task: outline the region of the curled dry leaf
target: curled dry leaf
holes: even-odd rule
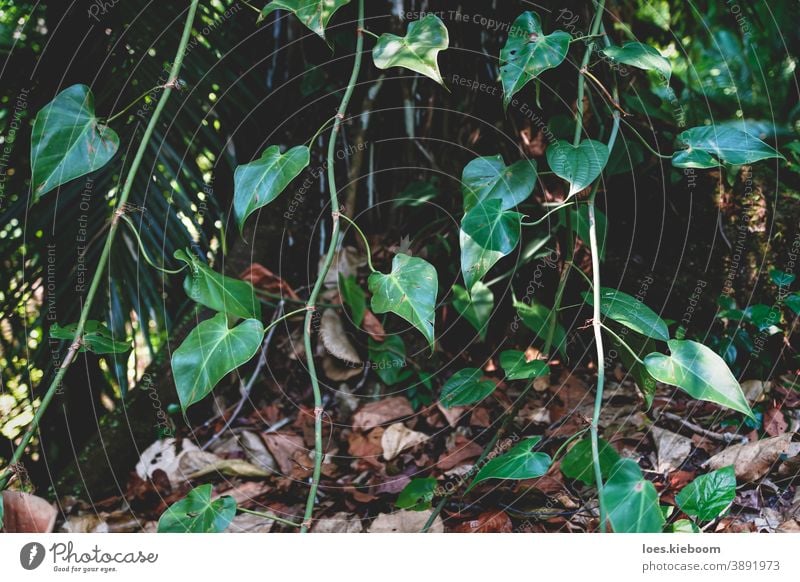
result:
[[[223,458],[229,458],[237,455],[244,455],[246,459],[256,466],[269,471],[275,471],[277,467],[276,462],[269,453],[261,438],[256,433],[249,431],[238,431],[227,438],[219,440],[216,445],[211,448],[211,452]]]
[[[456,406],[448,408],[443,407],[440,402],[437,401],[436,405],[438,409],[447,421],[451,428],[455,428],[459,420],[471,407],[465,406]]]
[[[758,480],[767,474],[780,457],[788,448],[791,440],[791,434],[787,433],[780,436],[728,447],[708,460],[709,469],[715,470],[732,464],[737,478],[740,482],[752,482]]]
[[[512,522],[509,516],[504,512],[487,511],[479,515],[476,519],[464,522],[455,527],[454,531],[458,533],[512,533]]]
[[[387,398],[379,401],[368,403],[355,413],[353,420],[353,429],[366,431],[377,426],[388,424],[390,422],[413,414],[413,410],[407,398],[401,396]]]
[[[240,278],[251,283],[255,288],[259,289],[298,301],[301,300],[291,286],[279,276],[272,273],[269,269],[258,263],[254,263],[240,274]]]
[[[379,514],[372,523],[368,529],[368,533],[416,533],[420,532],[431,515],[433,511],[416,511],[403,510],[388,514]],[[437,516],[428,532],[434,533],[444,533],[444,525],[442,519]]]
[[[341,360],[354,364],[362,364],[363,362],[357,351],[350,341],[345,331],[342,320],[338,313],[332,309],[326,309],[322,314],[319,333],[321,342],[330,354]],[[357,372],[361,370],[356,368]]]
[[[338,382],[343,382],[358,375],[363,373],[363,367],[358,365],[354,365],[339,359],[333,356],[326,354],[323,358],[322,363],[322,367],[325,374],[330,380]]]
[[[656,469],[658,472],[665,473],[673,471],[679,468],[691,452],[693,443],[691,439],[658,427],[653,425],[651,431],[656,449],[658,461]]]
[[[191,441],[184,439],[179,443],[173,438],[156,441],[146,449],[142,453],[135,469],[139,478],[146,481],[152,479],[155,472],[159,470],[164,472],[173,488],[185,481],[185,475],[181,473],[179,468],[181,455],[190,452],[199,451],[198,447]]]
[[[389,426],[383,433],[381,443],[384,458],[387,460],[393,460],[402,451],[416,446],[424,442],[430,437],[426,434],[408,429],[403,423],[397,423]]]
[[[214,454],[203,451],[190,451],[180,456],[179,470],[187,479],[195,479],[208,475],[219,474],[236,477],[249,477],[253,478],[270,476],[273,472],[257,466],[243,459],[232,458],[228,459],[223,459]]]
[[[384,327],[375,315],[369,309],[365,309],[361,326],[374,341],[379,342],[383,342],[385,338],[386,334]]]
[[[28,493],[16,491],[2,491],[2,499],[4,511],[3,520],[3,531],[9,533],[50,533],[53,529],[57,514],[56,508],[44,499]]]
[[[363,461],[376,468],[382,468],[383,464],[378,461],[378,457],[384,452],[381,444],[384,431],[383,427],[378,427],[365,434],[358,431],[351,432],[348,436],[348,450],[349,454]]]

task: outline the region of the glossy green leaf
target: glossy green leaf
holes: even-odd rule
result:
[[[339,291],[342,297],[343,302],[349,307],[353,322],[356,326],[360,326],[363,320],[366,309],[366,294],[357,281],[355,276],[352,275],[347,277],[340,275],[339,280]]]
[[[260,321],[250,318],[232,328],[228,327],[227,318],[224,313],[218,313],[213,318],[203,321],[192,330],[180,346],[172,354],[172,370],[181,406],[184,411],[191,405],[200,401],[211,392],[223,377],[248,361],[256,354],[263,338],[264,328]]]
[[[578,480],[590,486],[595,485],[595,480],[591,442],[590,438],[586,438],[573,445],[562,459],[560,466],[562,472],[566,477]],[[598,439],[598,448],[601,474],[604,479],[608,478],[614,466],[620,459],[619,454],[609,443],[602,439]]]
[[[705,345],[689,340],[673,340],[668,341],[668,346],[671,353],[669,356],[658,353],[652,353],[645,357],[644,362],[649,373],[659,381],[679,387],[696,399],[713,402],[740,412],[752,417],[753,414],[739,384],[721,357]]]
[[[678,507],[687,515],[694,516],[703,521],[709,521],[716,518],[734,501],[736,494],[736,479],[733,466],[728,466],[700,476],[684,487],[675,498]]]
[[[157,529],[158,533],[219,533],[224,531],[235,517],[237,505],[233,497],[225,496],[212,500],[212,484],[207,484],[195,488],[188,493],[186,497],[170,506],[160,517]]]
[[[535,332],[536,336],[541,342],[545,342],[547,338],[553,317],[557,317],[550,309],[539,303],[532,303],[528,304],[523,302],[515,301],[514,306],[523,322],[528,328]],[[566,332],[561,324],[556,321],[553,334],[552,345],[555,348],[566,358]]]
[[[429,77],[440,84],[444,85],[437,61],[438,53],[448,48],[449,42],[448,30],[442,21],[435,15],[431,14],[409,24],[406,35],[402,37],[387,33],[382,34],[377,41],[373,50],[373,57],[375,66],[380,69],[386,69],[397,66],[405,68]]]
[[[399,335],[387,335],[382,343],[369,338],[368,345],[369,365],[387,386],[392,386],[411,377],[412,373],[407,364],[405,344]]]
[[[500,364],[505,373],[508,380],[530,379],[547,375],[551,372],[546,361],[540,360],[533,360],[528,362],[524,352],[516,350],[505,350],[500,355]]]
[[[507,41],[500,54],[500,75],[503,88],[503,105],[507,108],[513,96],[529,82],[546,70],[556,67],[563,62],[568,52],[571,36],[566,32],[558,30],[550,34],[544,34],[537,14],[529,11],[521,14],[513,23]]]
[[[395,504],[397,508],[415,511],[423,511],[431,508],[431,502],[434,496],[434,492],[437,486],[437,480],[431,476],[426,478],[413,478],[404,488],[400,493]]]
[[[519,480],[536,478],[545,474],[553,461],[547,453],[531,451],[542,438],[537,436],[524,439],[504,453],[488,461],[479,471],[474,480],[467,489],[467,492],[482,481],[493,478]]]
[[[89,351],[98,354],[118,354],[125,353],[131,350],[131,344],[130,340],[121,341],[115,340],[113,334],[103,323],[89,319],[84,325],[79,352]],[[71,342],[74,338],[77,327],[77,323],[73,323],[62,327],[55,323],[50,329],[50,336],[55,339],[65,340]]]
[[[764,159],[777,158],[784,159],[780,153],[758,138],[744,131],[729,126],[719,127],[711,125],[691,128],[678,135],[679,141],[687,145],[690,149],[674,153],[672,162],[673,166],[683,168],[708,168],[717,166],[710,154],[727,164],[738,165],[750,164]]]
[[[613,288],[600,287],[600,308],[601,314],[647,337],[665,342],[669,340],[669,331],[666,323],[650,308],[634,297]],[[590,305],[594,305],[592,292],[583,292],[583,297]]]
[[[690,520],[686,519],[681,519],[675,521],[672,525],[670,531],[673,533],[700,533],[700,530],[697,525]]]
[[[656,533],[661,532],[665,521],[659,505],[659,499],[658,494],[653,484],[645,479],[636,461],[630,459],[622,458],[612,467],[610,476],[602,488],[602,493],[609,521],[614,531],[618,533]]]
[[[88,86],[77,84],[64,90],[38,112],[33,125],[31,143],[32,184],[34,195],[38,197],[69,181],[99,169],[110,161],[119,148],[119,138],[115,131],[100,123],[95,114],[93,96]]]
[[[604,53],[613,60],[625,64],[644,70],[654,70],[658,72],[669,82],[672,70],[669,61],[661,55],[659,51],[653,47],[639,42],[629,42],[621,47],[617,46],[613,46],[603,49]]]
[[[443,407],[448,409],[453,407],[470,405],[479,402],[491,394],[496,388],[495,382],[490,380],[482,379],[482,370],[475,368],[465,368],[452,375],[443,386],[440,397],[440,401]]]
[[[252,213],[276,199],[290,183],[296,177],[310,164],[310,154],[307,146],[295,146],[284,154],[280,154],[280,148],[274,145],[267,148],[259,159],[244,165],[238,166],[234,173],[234,211],[240,232],[243,228],[246,220]]]
[[[506,166],[501,155],[475,158],[465,166],[462,175],[463,210],[467,212],[480,202],[497,199],[501,201],[501,210],[507,210],[513,208],[528,198],[532,193],[537,181],[537,172],[535,160],[520,160],[510,166]]]
[[[547,147],[546,154],[548,163],[555,174],[568,182],[570,186],[568,198],[579,192],[590,185],[600,175],[608,160],[608,150],[606,144],[593,140],[582,140],[577,147],[564,140],[559,140]]]
[[[481,339],[485,340],[488,329],[488,325],[494,306],[494,296],[490,288],[480,281],[474,284],[470,293],[463,287],[459,285],[453,285],[453,306],[459,314],[467,320],[478,332]]]
[[[800,315],[800,293],[796,292],[787,296],[784,300],[785,305],[791,309],[796,315]]]
[[[260,21],[276,10],[285,10],[293,12],[302,23],[324,40],[325,36],[325,29],[330,19],[337,10],[351,1],[349,0],[274,0],[263,8],[258,19]]]
[[[772,268],[769,273],[770,278],[774,284],[783,287],[789,287],[795,280],[797,276],[793,273],[788,273]]]
[[[187,251],[177,250],[174,254],[175,258],[187,264],[191,271],[184,281],[184,289],[187,295],[194,301],[211,309],[244,319],[250,318],[261,319],[261,305],[251,284],[241,280],[225,276],[214,271],[187,249]]]
[[[423,259],[400,253],[394,256],[391,274],[375,272],[369,276],[368,285],[372,295],[371,303],[372,309],[376,314],[392,312],[409,322],[422,333],[433,351],[434,339],[434,326],[436,299],[438,291],[438,282],[436,270],[432,265]]]
[[[467,290],[471,290],[475,285],[499,259],[511,253],[518,243],[520,236],[522,214],[509,210],[502,210],[502,201],[497,198],[479,203],[466,213],[462,221],[460,234],[461,252],[461,266]]]

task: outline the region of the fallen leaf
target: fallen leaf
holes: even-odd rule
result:
[[[108,524],[100,515],[88,514],[82,514],[84,515],[69,516],[61,526],[60,531],[67,533],[109,533],[109,528]]]
[[[365,431],[370,429],[413,414],[413,410],[407,398],[401,396],[388,398],[379,401],[368,403],[355,413],[353,420],[353,429]]]
[[[510,517],[504,512],[487,511],[479,515],[477,519],[464,522],[455,527],[454,531],[458,533],[512,533],[512,523]]]
[[[418,511],[401,510],[390,514],[379,514],[374,520],[368,529],[368,533],[416,533],[420,532],[433,512],[431,511]],[[437,516],[429,530],[430,533],[444,533],[444,525],[441,517]]]
[[[323,370],[325,374],[330,380],[338,382],[343,382],[351,378],[359,375],[363,373],[363,366],[350,364],[327,354],[323,357],[322,364]]]
[[[445,418],[451,428],[455,428],[459,420],[471,407],[465,406],[456,406],[448,408],[443,407],[439,401],[437,401],[436,405],[438,409]]]
[[[169,479],[170,484],[174,487],[185,481],[185,477],[180,471],[179,467],[181,454],[200,450],[194,443],[186,439],[178,443],[174,437],[156,441],[146,449],[142,453],[135,469],[138,476],[145,481],[151,479],[157,470],[163,471]]]
[[[299,301],[300,299],[290,285],[281,278],[259,263],[251,263],[253,264],[240,274],[240,278],[251,283],[255,287],[262,290]]]
[[[375,467],[380,468],[384,465],[378,461],[378,457],[384,452],[381,443],[384,430],[382,427],[378,427],[365,434],[359,431],[351,432],[348,436],[348,450],[349,454],[362,460]]]
[[[430,438],[426,434],[408,429],[403,423],[397,423],[389,426],[383,433],[381,441],[383,456],[386,460],[392,460],[402,451],[416,446],[424,442]]]
[[[742,444],[731,446],[710,458],[707,465],[714,470],[733,464],[737,479],[743,482],[753,482],[758,480],[769,472],[780,456],[788,448],[791,438],[791,434],[787,433],[780,436]]]
[[[268,449],[277,462],[281,472],[285,476],[290,474],[296,465],[295,458],[296,453],[305,454],[306,450],[302,437],[291,433],[276,432],[262,435]]]
[[[321,316],[319,335],[322,344],[330,354],[343,361],[360,365],[363,361],[355,348],[350,341],[345,331],[342,319],[336,311],[332,309],[326,309]]]
[[[665,473],[673,471],[679,468],[689,455],[692,449],[692,443],[691,439],[658,427],[654,425],[651,430],[657,454],[658,462],[656,470],[661,473]]]
[[[255,432],[245,430],[236,432],[227,438],[221,440],[210,450],[215,454],[222,457],[231,457],[237,455],[243,455],[256,466],[268,471],[275,471],[277,468],[277,464],[268,451],[262,440]]]
[[[367,263],[365,255],[355,248],[351,246],[345,246],[335,253],[331,267],[326,276],[324,283],[326,287],[337,287],[338,285],[340,276],[344,278],[357,274],[358,268],[365,266]],[[325,260],[325,256],[321,256],[319,264],[319,271],[323,271],[322,266]]]
[[[7,533],[51,533],[57,516],[57,509],[44,499],[28,493],[16,491],[2,491],[2,499],[4,511],[3,524],[3,531]]]
[[[452,448],[441,454],[436,464],[437,468],[443,471],[447,471],[460,464],[468,460],[477,458],[482,452],[483,447],[473,441],[469,440],[462,435],[458,435]]]
[[[274,520],[250,514],[240,514],[235,516],[227,528],[225,532],[236,533],[267,533],[271,530]]]
[[[788,429],[788,425],[780,408],[772,407],[765,410],[763,414],[763,426],[765,433],[772,437],[776,437],[785,433]]]
[[[369,309],[365,309],[361,326],[374,341],[381,342],[385,340],[386,333],[383,326],[378,318]]]
[[[363,533],[363,527],[360,520],[351,516],[345,512],[339,512],[331,516],[318,519],[311,529],[312,533]]]
[[[741,382],[741,386],[744,396],[751,404],[757,402],[769,390],[770,383],[759,380],[749,380]]]
[[[187,480],[213,474],[219,474],[237,477],[266,477],[272,475],[273,471],[258,467],[246,460],[237,458],[223,459],[214,454],[203,451],[191,451],[182,454],[180,458],[179,469],[185,476]]]

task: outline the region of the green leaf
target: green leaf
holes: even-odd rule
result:
[[[589,218],[588,205],[582,204],[580,206],[567,208],[565,211],[570,213],[571,227],[576,236],[588,246],[590,239],[590,223]],[[604,258],[606,246],[607,218],[603,212],[595,208],[596,232],[599,249],[599,256],[601,260]]]
[[[233,328],[228,327],[227,319],[225,313],[218,313],[213,318],[203,321],[192,330],[180,346],[172,354],[172,370],[181,406],[184,411],[190,406],[206,397],[223,377],[248,361],[255,355],[263,339],[264,329],[260,321],[249,318]]]
[[[546,155],[549,165],[554,173],[569,183],[570,187],[567,199],[587,187],[600,175],[608,160],[608,150],[606,144],[593,140],[582,140],[577,147],[564,140],[558,140],[547,148]]]
[[[488,461],[479,471],[474,480],[467,489],[467,492],[480,482],[491,478],[519,480],[535,478],[544,475],[550,467],[552,461],[549,455],[545,453],[532,451],[533,447],[542,439],[538,436],[524,439],[506,452]]]
[[[368,346],[369,364],[387,386],[391,386],[409,378],[412,374],[407,365],[405,344],[399,335],[390,335],[385,337],[384,342],[378,342],[369,337]]]
[[[591,442],[590,438],[585,438],[574,445],[564,456],[560,465],[561,471],[566,477],[578,480],[590,486],[595,485],[595,480]],[[602,439],[598,439],[598,447],[601,475],[605,479],[612,474],[612,469],[620,459],[619,454],[609,443]]]
[[[678,506],[683,512],[704,521],[709,521],[716,518],[734,501],[736,494],[736,479],[733,466],[727,466],[698,477],[682,489],[675,499]]]
[[[796,315],[800,315],[800,293],[796,292],[789,295],[785,298],[784,302]]]
[[[600,311],[605,316],[647,337],[665,342],[669,340],[669,333],[667,325],[655,312],[634,297],[613,288],[600,287]],[[592,292],[582,292],[583,297],[590,305],[594,305]]]
[[[409,24],[406,35],[402,37],[387,33],[382,34],[377,41],[373,50],[373,59],[376,67],[380,69],[386,69],[397,66],[412,70],[428,77],[445,86],[437,62],[438,53],[448,48],[449,42],[448,30],[441,20],[432,13],[422,18]]]
[[[351,0],[274,0],[263,8],[258,18],[259,23],[275,10],[285,10],[293,12],[304,25],[325,40],[325,29],[333,14],[341,7],[348,4]]]
[[[772,158],[785,159],[779,152],[758,138],[744,131],[729,126],[719,127],[711,125],[691,128],[679,134],[678,139],[690,148],[686,151],[673,154],[673,166],[683,168],[689,167],[700,168],[716,167],[710,153],[723,162],[735,166],[753,163],[762,160]],[[699,150],[704,153],[700,154],[693,153]]]
[[[796,279],[796,275],[792,273],[787,273],[774,268],[769,271],[770,278],[775,285],[782,287],[787,287],[791,285]]]
[[[441,405],[447,409],[458,406],[465,406],[479,402],[491,394],[496,388],[495,382],[490,380],[482,380],[482,370],[475,368],[465,368],[452,375],[443,386],[440,398]]]
[[[528,304],[523,302],[515,301],[514,306],[523,322],[528,328],[535,332],[536,336],[540,341],[545,342],[549,332],[552,318],[558,316],[549,309],[540,303],[532,303]],[[556,321],[553,336],[552,347],[557,348],[566,360],[566,332],[561,324]]]
[[[358,283],[356,277],[352,275],[345,277],[340,274],[339,281],[339,291],[345,304],[349,307],[355,325],[360,326],[363,320],[366,308],[366,295],[364,291]]]
[[[501,200],[501,210],[507,210],[513,208],[528,198],[532,193],[537,181],[537,172],[535,160],[520,160],[510,166],[506,166],[501,155],[475,158],[465,166],[462,175],[463,210],[467,212],[477,204],[489,200],[497,199]]]
[[[125,353],[131,350],[131,344],[130,340],[122,341],[115,340],[111,331],[102,323],[92,320],[87,320],[84,326],[79,352],[90,351],[97,354],[118,354]],[[50,330],[50,336],[55,339],[73,341],[77,327],[77,323],[73,323],[62,327],[55,322]]]
[[[461,251],[461,266],[466,288],[470,291],[499,259],[511,253],[518,243],[520,236],[522,214],[509,210],[502,210],[502,200],[492,199],[477,204],[467,212],[462,220],[460,235]]]
[[[547,35],[544,34],[537,14],[533,12],[523,12],[513,23],[507,41],[500,54],[500,75],[504,93],[503,100],[504,108],[507,108],[513,96],[529,82],[546,70],[557,67],[566,57],[571,39],[570,34],[559,30]]]
[[[550,369],[546,362],[542,360],[537,360],[527,361],[525,353],[517,350],[505,350],[500,355],[500,364],[506,374],[506,379],[511,380],[530,379],[550,374]]]
[[[668,356],[658,353],[652,353],[645,357],[644,362],[649,373],[659,381],[679,387],[696,399],[713,402],[743,413],[752,418],[753,414],[739,384],[721,357],[705,345],[689,340],[670,340],[667,344],[672,355]]]
[[[635,460],[624,458],[618,461],[612,468],[610,477],[602,488],[602,494],[609,521],[614,531],[618,533],[654,533],[661,532],[664,525],[664,518],[659,505],[659,499],[657,491],[652,483],[643,478],[641,471]]]
[[[95,115],[93,95],[87,85],[77,84],[64,90],[37,113],[33,126],[31,144],[32,187],[36,198],[74,179],[99,169],[109,162],[119,148],[119,137],[112,129],[100,123]]]
[[[397,508],[415,511],[423,511],[431,508],[431,502],[434,496],[434,492],[437,486],[437,480],[431,476],[426,478],[414,478],[408,483],[400,493],[395,504]]]
[[[295,146],[284,154],[280,154],[280,148],[274,145],[267,148],[259,159],[236,168],[234,175],[234,211],[240,232],[243,228],[246,220],[253,212],[275,200],[289,184],[296,177],[310,164],[310,154],[307,146]]]
[[[244,319],[251,318],[259,319],[261,315],[261,305],[251,284],[241,280],[225,276],[214,271],[187,249],[186,251],[178,249],[174,254],[175,258],[187,264],[191,271],[184,281],[184,289],[187,295],[194,301],[211,309]]]
[[[647,370],[645,366],[630,353],[615,337],[611,336],[609,339],[621,362],[631,375],[644,398],[647,409],[652,406],[657,386],[657,382]],[[615,331],[618,335],[624,336],[624,340],[627,344],[638,356],[654,352],[657,347],[654,340],[623,328],[617,324]],[[609,326],[614,328],[614,323]]]
[[[438,282],[436,270],[430,263],[421,258],[399,253],[393,258],[391,274],[375,272],[370,275],[368,281],[369,289],[373,295],[371,301],[372,310],[377,314],[391,312],[403,318],[419,330],[428,342],[432,352],[434,345],[434,327],[436,298],[438,290]]]
[[[675,520],[671,527],[671,533],[700,533],[700,530],[697,525],[690,520],[686,519]]]
[[[463,287],[459,285],[453,285],[453,306],[459,314],[467,320],[478,332],[481,339],[485,340],[488,329],[488,323],[494,307],[494,296],[490,288],[480,281],[474,284],[470,293]]]
[[[639,42],[629,42],[621,47],[613,46],[605,48],[602,52],[615,61],[645,70],[653,70],[659,72],[667,82],[669,82],[672,70],[669,61],[661,55],[659,51],[653,47]]]
[[[232,496],[222,496],[212,501],[212,484],[207,484],[195,488],[188,493],[186,497],[170,506],[161,516],[158,523],[158,533],[220,533],[226,529],[235,516],[237,507],[236,502]]]

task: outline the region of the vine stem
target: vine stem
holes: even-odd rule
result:
[[[303,520],[300,529],[300,533],[306,533],[310,527],[320,479],[323,457],[322,434],[322,420],[323,410],[322,397],[311,345],[311,328],[316,302],[334,258],[339,239],[340,223],[339,203],[335,175],[335,152],[337,137],[341,129],[344,117],[355,87],[359,75],[363,53],[364,37],[363,31],[364,23],[364,0],[359,0],[358,11],[357,37],[353,67],[348,84],[339,106],[331,132],[327,155],[327,175],[330,197],[332,228],[328,250],[308,299],[304,330],[304,345],[314,400],[314,434],[315,446],[314,465]]]
[[[124,213],[125,205],[132,189],[135,176],[140,166],[150,139],[174,86],[170,81],[167,83],[143,135],[127,175],[116,206],[105,243],[83,305],[72,342],[56,374],[43,397],[31,423],[14,452],[5,471],[0,478],[0,490],[5,489],[13,472],[13,468],[20,460],[33,436],[37,431],[42,417],[57,391],[68,369],[75,359],[80,348],[82,335],[92,306],[101,282],[119,224],[119,219]],[[170,80],[177,79],[182,65],[199,1],[191,0],[179,45],[170,72]]]
[[[357,223],[344,214],[339,212],[338,217],[343,218],[357,231],[361,238],[365,246],[367,254],[367,258],[368,266],[371,272],[376,272],[372,262],[372,252],[367,237]]]

